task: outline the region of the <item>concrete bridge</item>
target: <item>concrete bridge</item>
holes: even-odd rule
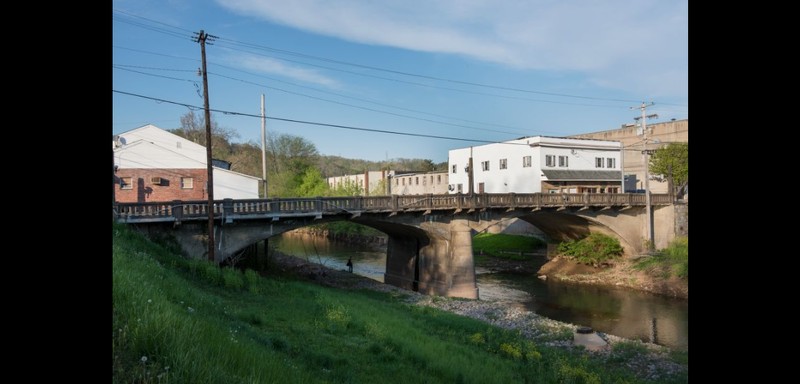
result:
[[[363,197],[287,198],[240,200],[227,199],[214,202],[216,262],[221,262],[247,246],[276,235],[309,225],[345,220],[376,228],[388,235],[385,283],[424,293],[455,297],[478,298],[472,250],[472,236],[504,220],[517,218],[535,226],[556,241],[582,238],[592,232],[601,232],[619,238],[627,254],[638,254],[646,249],[645,194],[512,194],[368,196]],[[208,201],[171,201],[173,202],[117,203],[114,207],[117,221],[134,225],[146,231],[173,234],[188,255],[199,258],[207,256]],[[677,223],[681,222],[670,195],[650,195],[656,247],[663,248],[682,230]]]

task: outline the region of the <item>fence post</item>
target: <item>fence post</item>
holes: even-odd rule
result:
[[[172,215],[175,219],[175,224],[180,224],[182,219],[183,213],[183,208],[182,201],[180,200],[173,200],[172,205]]]
[[[233,199],[229,198],[225,198],[223,201],[223,210],[222,214],[223,222],[227,223],[231,223],[233,221],[232,217],[233,213]]]

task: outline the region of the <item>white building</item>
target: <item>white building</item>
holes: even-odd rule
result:
[[[112,144],[114,148],[114,161],[117,168],[114,181],[118,186],[115,195],[117,202],[135,202],[207,199],[206,183],[207,179],[206,151],[205,147],[152,125],[147,125],[116,135]],[[227,199],[253,199],[258,197],[259,178],[232,171],[223,167],[213,166],[214,191],[214,200]]]
[[[449,193],[469,193],[469,164],[472,157],[473,193],[480,193],[617,193],[621,192],[622,178],[622,148],[620,142],[614,141],[533,136],[504,142],[450,150],[448,159],[449,167]]]

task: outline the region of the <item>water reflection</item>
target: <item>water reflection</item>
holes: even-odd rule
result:
[[[482,273],[478,270],[477,281],[481,300],[495,300],[532,311],[549,318],[573,324],[589,326],[598,331],[627,338],[648,341],[678,349],[688,349],[688,301],[664,297],[647,293],[623,289],[607,288],[550,281],[542,281],[535,276],[503,273]],[[376,250],[350,244],[335,242],[316,236],[292,233],[270,239],[270,243],[282,252],[338,270],[346,270],[347,258],[352,257],[355,273],[382,282],[384,277],[386,260],[385,250]]]
[[[680,349],[688,349],[688,301],[620,288],[599,287],[551,281],[543,281],[535,277],[512,274],[495,273],[477,275],[481,294],[488,291],[511,288],[529,293],[530,297],[526,300],[509,304],[519,306],[549,318],[578,325],[589,326],[599,331],[627,338],[643,340]]]
[[[311,263],[317,263],[336,270],[348,270],[346,265],[348,258],[352,257],[353,267],[353,273],[358,274],[382,282],[384,281],[386,258],[386,250],[375,250],[346,243],[330,241],[323,237],[301,233],[287,233],[270,239],[270,245],[275,246],[277,250],[285,254],[301,258]]]

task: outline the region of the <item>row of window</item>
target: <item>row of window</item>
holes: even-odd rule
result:
[[[563,155],[559,156],[553,155],[545,155],[545,165],[548,167],[569,167],[569,156]],[[602,160],[605,158],[596,158],[596,167],[603,168],[605,163],[607,168],[615,168],[615,158],[606,158],[604,164]],[[532,156],[524,156],[522,159],[522,164],[523,168],[532,167]],[[507,169],[508,165],[507,158],[503,158],[499,160],[499,169]],[[482,171],[490,171],[490,161],[484,161],[480,163]],[[451,173],[457,173],[457,165],[453,164],[451,167]],[[464,170],[468,172],[468,167]]]
[[[125,190],[129,190],[133,189],[133,177],[120,177],[120,189]],[[193,189],[193,177],[180,177],[181,189]]]
[[[595,157],[596,168],[605,168],[615,168],[615,158],[611,158]]]
[[[579,186],[577,187],[572,187],[564,190],[556,189],[551,189],[547,190],[547,193],[589,193],[593,194],[598,193],[609,193],[613,194],[620,193],[620,187],[583,187]],[[450,185],[450,190],[454,189],[459,193],[463,193],[463,184],[456,184],[454,188],[453,185]],[[480,182],[478,186],[479,193],[483,193],[484,188],[485,184]]]
[[[556,156],[554,155],[546,155],[546,159],[545,165],[549,167],[556,167]],[[558,167],[568,167],[569,157],[567,156],[558,156]]]
[[[408,179],[408,185],[412,185],[411,177],[395,177],[395,186],[402,185],[406,185],[406,179]],[[436,175],[436,181],[437,185],[441,184],[441,175]],[[419,185],[419,176],[414,176],[414,185]],[[425,185],[427,184],[427,178],[424,176],[422,176],[422,184]],[[430,175],[430,183],[433,184],[434,179],[434,175]]]

